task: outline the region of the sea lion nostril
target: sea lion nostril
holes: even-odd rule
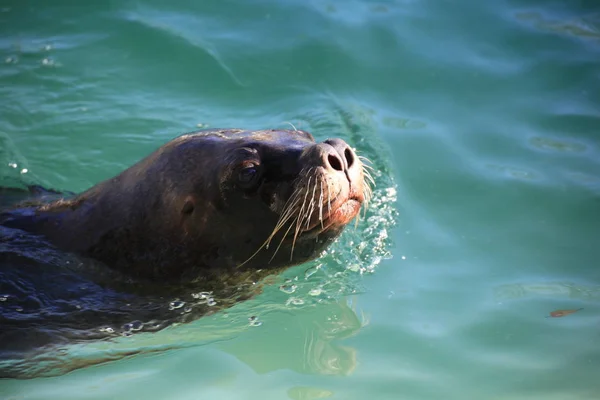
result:
[[[329,154],[327,159],[330,165],[334,170],[341,171],[344,169],[341,161],[338,157],[332,154]]]
[[[346,159],[348,169],[349,168],[351,168],[353,164],[354,160],[354,155],[352,150],[348,147],[347,147],[344,152],[344,155]]]

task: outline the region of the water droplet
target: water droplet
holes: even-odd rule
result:
[[[48,51],[50,51],[52,48],[52,46],[48,44],[44,46],[43,49],[43,50]]]
[[[109,333],[114,333],[114,329],[111,327],[102,327],[104,328],[100,328],[101,333],[102,332]]]
[[[8,163],[8,166],[13,168],[17,168],[17,164],[15,163]]]
[[[258,320],[258,317],[256,316],[252,316],[248,318],[250,327],[251,326],[261,326],[262,324],[262,322]]]
[[[297,285],[293,284],[291,285],[281,285],[280,288],[281,291],[288,294],[291,294],[295,292],[297,288]]]
[[[178,309],[184,306],[185,304],[185,302],[178,300],[176,300],[169,303],[169,309],[171,310]]]
[[[209,298],[208,300],[207,298],[207,303],[205,303],[209,306],[213,306],[217,304],[215,300],[213,299],[215,298]]]
[[[402,256],[401,258],[402,260],[406,260],[406,256]]]
[[[200,292],[196,293],[192,293],[192,297],[195,299],[205,299],[209,297],[212,293],[213,292]]]
[[[316,273],[318,272],[322,265],[320,264],[317,265],[309,268],[305,271],[305,276],[304,274],[305,279],[308,279]]]
[[[28,172],[28,169],[27,168],[23,168],[20,172],[22,174],[24,174]]]

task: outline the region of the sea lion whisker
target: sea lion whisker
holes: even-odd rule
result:
[[[307,168],[303,168],[299,174],[299,178],[295,182],[295,186],[296,188],[284,205],[283,208],[280,219],[280,221],[287,212],[292,213],[295,211],[293,208],[299,200],[302,193],[301,186],[304,175],[303,175]],[[311,167],[309,171],[313,168]]]
[[[287,121],[284,122],[288,124],[295,130],[293,131],[296,131],[297,133],[298,130],[291,122]]]
[[[374,185],[375,185],[375,181],[373,177],[369,171],[365,170],[363,170],[363,174],[365,178],[366,178],[368,182]]]
[[[267,239],[256,251],[243,262],[237,266],[239,268],[246,264],[249,261],[255,257],[267,244],[270,240],[271,239]]]
[[[310,211],[308,213],[307,224],[307,228],[305,229],[308,229],[310,224],[311,218],[314,210],[315,204],[315,197],[317,185],[317,179],[315,176],[315,179],[312,196],[311,197],[311,201],[309,207],[310,207]]]
[[[324,198],[323,191],[323,182],[324,181],[320,180],[320,189],[319,208],[319,219],[321,224],[321,228],[322,230],[324,229],[323,218],[323,196]]]
[[[296,205],[300,202],[300,197],[301,191],[296,190],[290,197],[284,206],[284,209],[275,227],[272,232],[262,245],[247,259],[237,267],[243,266],[254,257],[266,246],[268,247],[273,238],[278,232],[285,224],[294,214]],[[284,239],[287,234],[289,231],[283,236]]]
[[[237,266],[241,267],[253,258],[266,246],[268,247],[273,238],[278,232],[285,224],[294,214],[292,206],[289,209],[288,215],[283,220],[280,216],[278,223],[272,232],[262,245],[247,259],[242,263]],[[284,239],[290,229],[285,233],[283,237]],[[296,200],[299,201],[299,198]],[[290,225],[293,226],[293,223]]]
[[[327,180],[327,185],[328,203],[328,211],[327,209],[328,216],[331,212],[331,189],[328,181]]]
[[[358,158],[362,161],[368,162],[369,164],[373,164],[372,159],[371,161],[368,157],[361,155],[357,155]]]
[[[291,229],[294,225],[294,223],[291,223],[284,235],[282,237],[279,244],[275,250],[269,261],[269,263],[273,260],[279,250],[285,239],[287,235]],[[292,253],[291,257],[293,256],[293,244],[292,247]],[[292,258],[290,258],[291,261]]]
[[[296,240],[301,229],[301,228],[304,218],[303,214],[305,205],[306,205],[306,201],[308,194],[309,190],[306,190],[304,200],[302,205],[298,214],[298,218],[296,220],[296,227],[292,244],[292,255],[294,249]],[[310,182],[312,177],[309,176],[307,187],[307,189],[310,185]]]
[[[284,207],[278,222],[276,226],[278,227],[279,226],[285,222],[283,221],[296,211],[295,208],[299,202],[300,200],[300,193],[299,191],[295,191],[290,198]]]
[[[272,233],[270,235],[267,240],[269,245],[275,235],[285,224],[287,222],[297,213],[297,206],[300,200],[300,196],[296,196],[294,203],[290,204],[288,208],[284,211]],[[287,234],[287,233],[283,237],[284,239]]]
[[[289,220],[293,217],[294,213],[290,212],[286,217],[285,219],[281,220],[278,224],[274,229],[267,239],[267,245],[270,245],[270,243],[273,238]]]
[[[370,171],[374,171],[376,169],[373,166],[368,164],[364,162],[362,162],[362,167]]]

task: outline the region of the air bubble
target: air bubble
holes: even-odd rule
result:
[[[217,304],[215,300],[213,299],[215,298],[209,298],[208,297],[206,305],[207,304],[209,306],[213,306]]]
[[[197,293],[192,293],[192,297],[195,299],[206,299],[213,293],[211,292],[199,292]]]
[[[178,309],[184,306],[185,304],[185,302],[177,300],[170,302],[169,307],[170,310]]]
[[[15,163],[8,163],[8,166],[13,168],[17,168],[18,165]]]
[[[361,271],[361,267],[357,264],[351,264],[347,266],[347,269],[353,272],[357,272]]]
[[[111,327],[102,327],[104,328],[100,328],[101,333],[102,332],[109,333],[114,333],[114,329]]]
[[[281,285],[280,288],[281,291],[287,294],[291,294],[295,292],[297,288],[297,285],[293,284],[291,285]]]
[[[298,298],[293,297],[289,299],[286,304],[289,305],[294,305],[299,306],[304,304],[304,300]]]
[[[8,295],[0,295],[0,302],[4,302],[7,301],[10,296]]]
[[[321,288],[316,288],[309,291],[309,295],[314,296],[318,296],[323,293],[323,289]]]
[[[192,311],[192,307],[191,306],[187,306],[184,308],[184,312],[187,313],[191,312]]]
[[[20,172],[22,174],[24,174],[28,172],[28,169],[27,168],[23,168]]]

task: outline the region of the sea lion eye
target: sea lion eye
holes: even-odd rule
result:
[[[238,182],[244,186],[247,186],[251,184],[255,181],[258,176],[258,168],[254,163],[249,163],[240,170],[238,174]]]

